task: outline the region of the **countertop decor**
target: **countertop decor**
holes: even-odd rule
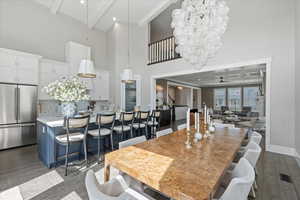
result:
[[[60,80],[57,80],[45,87],[44,90],[49,96],[58,101],[59,101],[62,107],[62,111],[63,115],[68,117],[73,116],[75,115],[77,111],[77,107],[76,102],[89,100],[91,98],[90,97],[87,93],[87,86],[76,77],[72,77],[70,78],[64,78]]]

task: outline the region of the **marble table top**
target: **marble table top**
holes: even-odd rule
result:
[[[236,153],[239,149],[246,134],[246,129],[217,128],[215,133],[210,137],[192,145],[192,149],[187,149],[185,145],[186,135],[186,130],[178,131],[166,136],[151,140],[106,154],[105,159],[105,165],[107,170],[104,174],[108,174],[110,165],[118,169],[172,198],[178,200],[205,200],[210,198],[218,187],[223,176],[233,160]]]

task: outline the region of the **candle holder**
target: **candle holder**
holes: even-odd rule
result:
[[[196,118],[195,123],[196,132],[194,136],[194,141],[195,143],[201,140],[202,138],[202,134],[200,132],[200,123],[201,125],[200,119],[200,115],[199,113],[195,113],[196,115],[195,120]]]
[[[191,131],[187,131],[187,139],[185,143],[187,149],[188,149],[192,148],[191,137]]]
[[[204,138],[206,138],[210,137],[210,133],[209,129],[208,124],[204,124]]]

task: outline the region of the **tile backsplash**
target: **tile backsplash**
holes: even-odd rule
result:
[[[62,116],[61,109],[61,107],[57,101],[53,100],[40,100],[38,104],[39,105],[38,114],[40,116]],[[107,110],[110,107],[111,103],[107,101],[96,101],[94,112],[98,112],[103,110]],[[78,110],[79,111],[86,111],[89,104],[88,102],[79,102],[78,104],[77,102]]]

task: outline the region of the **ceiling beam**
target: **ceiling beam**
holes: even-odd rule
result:
[[[58,14],[57,13],[59,10],[63,2],[63,0],[54,0],[52,4],[50,10],[51,8],[51,12],[54,14]]]
[[[145,26],[166,9],[172,4],[177,2],[179,0],[165,0],[160,4],[159,4],[153,9],[142,19],[138,22],[139,26]]]
[[[89,21],[89,28],[91,28],[91,29],[95,27],[98,22],[106,13],[112,6],[113,4],[116,0],[105,0],[101,5],[97,11],[96,15],[92,17],[91,18]]]

